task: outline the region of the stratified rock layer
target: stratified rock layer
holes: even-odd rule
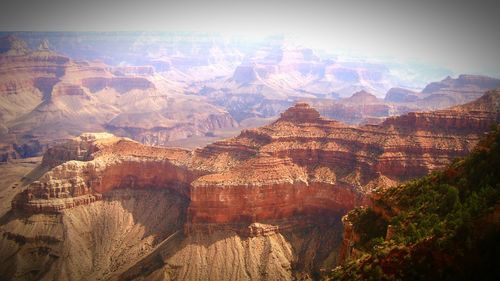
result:
[[[210,104],[203,98],[181,94],[179,90],[163,78],[156,76],[152,68],[128,67],[114,68],[98,61],[78,61],[50,50],[47,42],[43,41],[38,50],[30,50],[25,42],[13,36],[0,37],[0,161],[4,162],[10,159],[31,156],[41,153],[46,147],[61,139],[67,139],[89,131],[107,131],[117,135],[134,139],[148,145],[164,146],[171,141],[204,135],[215,130],[237,127],[238,125],[228,112],[221,108]],[[39,145],[34,145],[33,140],[39,141]]]
[[[285,228],[291,225],[327,217],[338,217],[353,207],[367,204],[371,190],[392,185],[406,179],[421,176],[448,163],[455,157],[464,155],[470,151],[482,133],[500,120],[498,110],[499,91],[491,91],[474,103],[437,112],[413,113],[390,119],[380,125],[353,126],[321,118],[316,110],[301,102],[289,109],[276,122],[261,128],[243,131],[240,136],[213,144],[195,151],[149,147],[127,139],[117,138],[108,134],[87,134],[60,146],[50,149],[43,160],[45,164],[53,168],[14,200],[13,207],[34,212],[54,212],[99,200],[108,191],[121,188],[167,188],[190,200],[186,230],[195,232],[200,225],[244,225],[259,222],[272,222]]]

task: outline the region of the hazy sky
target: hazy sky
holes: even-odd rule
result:
[[[291,35],[301,39],[305,45],[332,50],[348,51],[369,56],[387,56],[404,59],[411,59],[451,68],[458,73],[486,73],[500,77],[500,9],[498,1],[428,0],[405,1],[401,0],[299,1],[250,0],[246,1],[199,1],[193,0],[165,1],[144,0],[140,1],[94,0],[11,0],[9,4],[2,3],[0,10],[0,31],[102,31],[140,30],[191,31],[205,31],[256,37],[279,33]]]

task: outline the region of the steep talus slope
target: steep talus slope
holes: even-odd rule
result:
[[[214,229],[210,232],[201,232],[193,233],[154,252],[145,259],[139,262],[116,279],[151,280],[283,280],[306,279],[310,278],[310,272],[319,272],[320,267],[330,267],[336,263],[336,253],[330,250],[338,248],[340,242],[339,225],[334,224],[327,227],[311,227],[299,229],[277,231],[275,226],[256,223],[249,226],[249,231],[246,235],[230,230]]]
[[[109,134],[87,134],[49,150],[42,162],[49,170],[12,201],[14,210],[3,218],[2,258],[11,262],[1,271],[24,280],[24,272],[53,279],[62,276],[78,280],[92,268],[96,269],[95,278],[167,279],[194,280],[207,278],[216,280],[224,276],[232,276],[236,279],[276,279],[309,278],[323,267],[330,268],[337,263],[337,254],[340,247],[340,217],[356,206],[369,205],[372,191],[386,188],[404,180],[420,176],[446,165],[455,157],[467,154],[490,125],[498,123],[498,104],[489,104],[479,100],[476,104],[412,117],[402,116],[378,125],[353,126],[322,118],[317,111],[302,102],[284,112],[277,121],[261,128],[243,131],[239,136],[193,151],[145,146],[132,140],[115,137]],[[31,243],[41,243],[35,269],[24,263],[15,264],[8,257],[34,248],[23,244],[26,236]],[[130,245],[144,245],[145,249],[125,246],[111,235],[132,235]],[[25,227],[25,223],[39,217],[52,223]],[[499,91],[490,91],[482,99],[498,101]],[[113,242],[100,244],[99,249],[88,243],[90,231],[93,240]],[[72,257],[79,244],[86,255]],[[128,200],[144,202],[127,209]],[[80,258],[83,270],[79,271],[76,265]],[[125,219],[131,212],[134,220]],[[143,235],[143,228],[151,230]],[[157,213],[158,208],[167,208]]]
[[[191,235],[187,237],[176,247],[175,251],[166,251],[164,255],[158,253],[156,256],[160,264],[150,269],[154,271],[143,273],[138,270],[153,263],[148,262],[140,263],[121,277],[127,278],[137,278],[141,277],[148,280],[273,280],[292,280],[292,266],[293,256],[291,244],[280,234],[247,238],[242,237],[229,231],[216,231],[210,234],[200,233]]]
[[[160,241],[181,228],[185,220],[186,200],[166,190],[119,190],[108,193],[102,201],[65,210],[57,214],[25,214],[13,211],[2,217],[0,248],[2,263],[1,270],[2,276],[8,280],[37,280],[43,277],[46,280],[93,280],[105,278],[127,268],[133,262],[141,258],[151,251]]]
[[[41,170],[40,167],[41,157],[33,157],[14,161],[0,165],[0,174],[2,175],[0,178],[0,216],[2,216],[11,209],[11,202],[17,193],[21,192],[24,186],[30,183],[30,181],[46,171]]]

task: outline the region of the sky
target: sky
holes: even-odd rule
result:
[[[339,51],[371,57],[388,57],[402,60],[420,62],[448,68],[457,73],[477,73],[500,77],[500,30],[499,1],[483,0],[473,1],[453,0],[357,0],[343,1],[331,0],[289,1],[267,0],[240,1],[218,0],[212,1],[189,0],[169,1],[145,0],[139,1],[95,0],[12,0],[2,2],[0,9],[0,31],[125,31],[136,30],[159,31],[192,31],[211,32],[255,38],[278,34],[283,34],[294,38],[305,45],[330,51]]]

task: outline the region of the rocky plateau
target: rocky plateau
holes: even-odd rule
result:
[[[46,171],[13,199],[12,209],[1,218],[0,250],[2,263],[0,273],[10,279],[81,280],[87,278],[113,280],[277,280],[310,279],[323,268],[331,268],[338,263],[342,229],[340,218],[355,207],[371,205],[371,195],[374,190],[383,189],[441,168],[457,157],[467,155],[491,125],[500,123],[500,92],[494,89],[473,102],[439,111],[412,113],[390,118],[377,125],[351,125],[321,117],[319,112],[305,103],[298,103],[281,114],[279,119],[266,126],[241,131],[241,135],[193,150],[147,146],[133,140],[104,133],[88,133],[48,149],[43,158],[41,166]]]
[[[199,97],[181,95],[176,87],[154,75],[154,68],[140,67],[113,67],[100,62],[75,60],[51,50],[44,40],[36,50],[29,48],[26,42],[10,35],[0,39],[1,50],[0,55],[0,159],[5,160],[16,158],[33,156],[45,150],[46,146],[88,131],[107,131],[137,140],[150,145],[162,145],[172,140],[204,135],[208,132],[219,129],[231,129],[238,126],[234,119],[224,109],[208,103]]]
[[[411,66],[352,60],[337,56],[321,54],[315,50],[289,42],[283,38],[273,38],[259,42],[244,42],[200,34],[186,35],[157,33],[145,34],[129,32],[115,34],[101,33],[32,33],[16,32],[0,37],[0,161],[41,155],[48,147],[90,131],[105,131],[121,137],[127,137],[148,145],[163,146],[202,147],[215,141],[238,135],[241,130],[261,126],[298,102],[306,102],[318,110],[322,116],[351,124],[381,124],[386,118],[413,112],[443,109],[475,100],[488,90],[500,87],[500,80],[484,76],[464,75],[426,84],[447,75],[434,76],[416,84],[416,72],[409,81],[404,75],[395,75],[400,68],[410,70]]]

